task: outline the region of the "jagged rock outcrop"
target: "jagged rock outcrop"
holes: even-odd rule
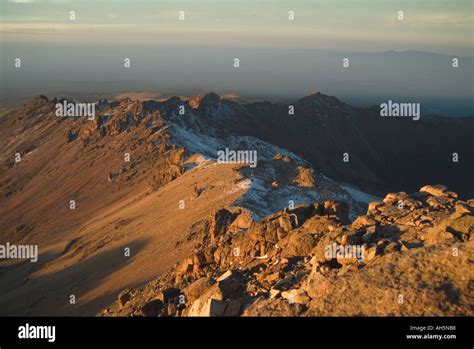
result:
[[[223,208],[202,222],[196,223],[189,236],[196,241],[193,255],[177,264],[171,272],[132,292],[124,305],[122,293],[116,307],[103,311],[105,316],[147,316],[143,308],[156,298],[165,304],[155,316],[260,316],[423,315],[474,315],[472,257],[474,223],[474,200],[460,201],[454,193],[441,186],[427,186],[410,195],[403,192],[387,194],[383,201],[370,203],[366,214],[349,223],[347,205],[333,202],[300,206],[273,214],[255,222],[248,220],[249,212],[239,208]],[[174,290],[172,298],[163,296],[170,289]]]

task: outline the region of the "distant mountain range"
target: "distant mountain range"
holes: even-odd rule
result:
[[[154,45],[137,45],[130,49],[110,43],[102,45],[82,43],[79,47],[73,43],[46,43],[25,45],[21,43],[7,42],[3,45],[4,56],[0,81],[4,88],[0,90],[0,106],[15,106],[27,101],[37,94],[44,94],[91,101],[133,91],[158,91],[165,96],[187,96],[214,91],[222,95],[237,92],[247,100],[279,100],[296,99],[312,91],[322,91],[354,106],[381,103],[389,99],[421,103],[423,115],[454,116],[474,116],[472,73],[474,69],[474,58],[457,54],[440,54],[418,51],[396,51],[372,52],[320,49],[287,49],[247,47],[226,47]],[[20,68],[16,68],[11,62],[22,56],[31,56]],[[132,58],[129,70],[123,67],[123,57]],[[237,56],[240,60],[240,68],[234,68],[232,62]],[[344,67],[342,61],[349,58],[349,67]],[[453,58],[458,59],[458,67],[453,67]],[[88,52],[87,57],[82,56],[84,52]]]

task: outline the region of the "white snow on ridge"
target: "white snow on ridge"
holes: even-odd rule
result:
[[[309,165],[304,159],[293,153],[284,149],[266,142],[254,137],[246,136],[236,137],[238,136],[230,136],[225,139],[220,139],[207,135],[193,132],[176,124],[172,123],[172,126],[168,130],[176,144],[183,146],[191,153],[198,153],[203,155],[212,159],[217,159],[217,152],[226,148],[233,150],[246,150],[257,151],[258,160],[271,160],[278,153],[289,157],[300,165]]]
[[[203,135],[199,135],[181,127],[175,124],[171,124],[173,125],[168,130],[174,139],[177,145],[184,146],[190,153],[197,153],[202,155],[208,157],[215,159],[217,155],[217,150],[220,149],[220,142],[215,138],[209,136]]]

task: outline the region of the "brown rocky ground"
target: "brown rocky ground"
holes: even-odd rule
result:
[[[370,204],[365,216],[368,195],[356,190],[354,195],[296,155],[255,138],[229,134],[224,127],[242,115],[241,107],[221,101],[217,95],[210,94],[185,102],[173,97],[162,102],[122,100],[96,102],[96,120],[54,116],[54,102],[41,96],[19,108],[8,110],[0,118],[0,243],[38,244],[40,261],[0,260],[0,315],[154,315],[338,315],[355,314],[378,315],[472,315],[472,200],[462,201],[443,187],[427,187],[414,194],[389,194],[383,202]],[[258,150],[259,162],[256,168],[235,164],[218,164],[210,158],[217,150],[226,147]],[[364,258],[358,261],[346,256],[326,257],[325,248],[335,242],[341,246],[364,246]],[[176,115],[177,108],[186,103],[186,119]],[[69,209],[69,200],[76,200],[76,209]],[[21,162],[14,162],[16,152],[21,154]],[[70,295],[76,296],[76,304],[70,304]],[[130,161],[123,159],[128,152]]]
[[[237,203],[259,208],[259,214],[276,211],[288,205],[288,198],[295,199],[294,195],[309,193],[306,200],[314,200],[317,196],[316,188],[298,187],[296,165],[290,158],[272,160],[276,153],[270,144],[258,144],[269,156],[251,171],[239,164],[217,164],[194,151],[176,143],[181,139],[169,132],[174,127],[162,114],[172,118],[179,101],[176,97],[159,104],[155,101],[138,102],[125,98],[118,101],[96,103],[96,118],[91,121],[81,117],[64,118],[55,115],[55,103],[61,101],[40,96],[21,107],[5,111],[0,118],[0,244],[38,244],[40,256],[36,263],[20,260],[0,260],[0,315],[95,315],[114,301],[118,292],[125,287],[141,285],[168,270],[191,252],[193,242],[183,239],[194,224],[218,209]],[[318,185],[330,188],[334,183],[320,175]],[[270,182],[279,181],[279,188],[271,189]],[[76,304],[70,304],[70,295],[76,296]],[[75,210],[70,209],[70,200],[75,200]],[[16,153],[21,154],[21,161],[15,162]],[[343,193],[342,188],[333,188],[335,193]],[[274,204],[263,208],[262,201]],[[253,188],[257,179],[261,190]],[[125,249],[130,249],[130,256],[125,256]],[[198,141],[206,137],[194,136]],[[187,132],[182,139],[189,140]]]
[[[172,142],[158,111],[144,115],[143,110],[144,104],[125,100],[102,105],[96,120],[59,118],[54,115],[54,102],[41,96],[0,118],[0,138],[2,151],[0,155],[0,224],[2,228],[0,243],[35,244],[39,246],[39,262],[33,263],[17,260],[0,260],[0,315],[94,315],[114,300],[119,290],[128,285],[139,285],[171,268],[174,263],[188,254],[191,247],[183,244],[177,249],[176,244],[199,217],[205,216],[224,205],[229,205],[247,191],[235,185],[241,178],[238,166],[224,164],[220,166],[204,163],[188,170],[184,168],[193,162],[193,157],[185,161],[183,148],[176,148]],[[195,192],[198,177],[201,194],[197,199]],[[69,295],[76,295],[76,305],[69,304]],[[21,153],[21,162],[14,163],[15,152]],[[75,199],[76,208],[70,211],[68,202]],[[130,162],[124,161],[124,153],[130,153]],[[130,248],[130,257],[125,257],[124,248]],[[180,210],[179,201],[184,200],[185,208]]]
[[[323,204],[305,205],[273,214],[257,222],[252,222],[247,211],[236,208],[224,208],[215,212],[207,219],[197,223],[190,231],[187,239],[195,242],[194,253],[176,265],[172,271],[140,288],[122,290],[115,306],[104,310],[103,315],[108,316],[338,316],[346,315],[391,316],[444,316],[474,315],[473,233],[474,229],[474,200],[459,201],[456,194],[441,186],[425,186],[414,194],[398,193],[388,194],[382,202],[370,203],[367,214],[357,218],[352,224],[348,224],[347,207],[343,204],[328,201]],[[363,258],[357,259],[352,255],[327,256],[326,248],[334,243],[344,246],[363,246]]]

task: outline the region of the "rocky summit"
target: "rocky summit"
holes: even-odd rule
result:
[[[71,99],[40,96],[19,107],[3,111],[0,118],[0,206],[1,246],[31,247],[35,256],[24,254],[0,260],[0,315],[47,316],[81,315],[126,316],[302,316],[351,315],[473,315],[472,237],[473,224],[472,169],[472,118],[432,119],[424,118],[413,124],[394,118],[381,119],[369,108],[354,108],[320,92],[292,102],[295,114],[288,116],[288,105],[269,102],[238,103],[210,93],[192,97],[175,97],[143,101],[126,98],[77,104]],[[432,138],[438,142],[443,131],[443,149],[433,148]],[[459,152],[458,164],[444,148]],[[420,186],[429,183],[445,183],[450,189],[440,185]],[[392,188],[404,187],[410,195]],[[67,113],[57,111],[60,105]]]
[[[440,316],[470,316],[474,314],[472,253],[474,245],[474,199],[466,201],[458,200],[457,194],[442,186],[427,185],[411,195],[404,192],[387,194],[383,200],[369,203],[367,213],[349,223],[347,204],[331,201],[302,205],[275,213],[253,222],[249,211],[238,207],[222,208],[193,226],[186,238],[194,243],[193,253],[175,265],[171,271],[139,288],[122,290],[115,305],[103,311],[102,316]]]

